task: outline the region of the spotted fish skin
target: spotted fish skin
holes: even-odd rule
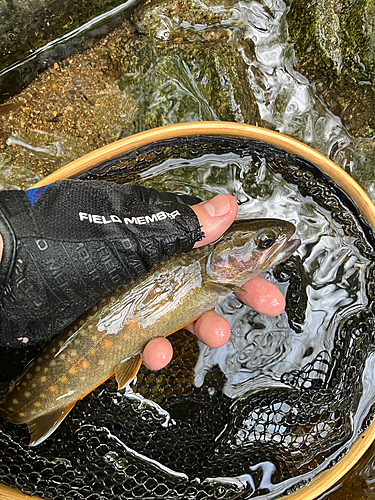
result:
[[[299,240],[290,240],[296,228],[290,223],[273,219],[238,221],[215,243],[187,253],[174,256],[164,263],[156,265],[148,275],[120,288],[109,294],[62,332],[38,354],[12,386],[0,408],[0,416],[15,424],[27,423],[31,434],[31,445],[39,444],[53,432],[77,402],[114,374],[120,389],[135,376],[141,363],[141,353],[144,347],[151,339],[168,335],[187,325],[208,310],[212,309],[234,290],[241,292],[240,286],[250,278],[286,258],[299,246]]]

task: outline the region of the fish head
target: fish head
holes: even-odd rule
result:
[[[300,239],[291,239],[295,231],[295,227],[291,222],[275,219],[243,219],[234,222],[230,228],[225,232],[219,240],[212,244],[212,250],[209,254],[206,266],[206,272],[211,282],[240,286],[254,276],[274,266],[287,259],[300,245]]]

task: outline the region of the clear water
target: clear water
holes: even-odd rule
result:
[[[194,160],[168,161],[144,174],[138,184],[159,189],[194,195],[206,199],[218,193],[234,194],[239,203],[239,218],[277,217],[292,221],[296,227],[296,235],[303,241],[296,253],[301,259],[305,273],[307,301],[305,320],[300,333],[290,326],[286,313],[272,319],[256,313],[232,295],[216,309],[229,321],[232,333],[229,342],[219,349],[212,349],[200,343],[200,358],[195,368],[195,385],[202,386],[207,373],[217,365],[226,377],[223,392],[233,399],[267,388],[288,387],[281,379],[283,374],[302,368],[314,360],[319,353],[326,351],[328,359],[333,347],[334,337],[342,321],[368,305],[366,290],[366,271],[370,263],[357,249],[352,238],[344,234],[342,227],[333,220],[331,213],[324,209],[311,198],[303,196],[294,185],[286,183],[279,174],[274,174],[263,160],[259,166],[256,181],[256,193],[249,190],[245,179],[253,160],[250,156],[241,158],[234,153],[219,157],[208,155]],[[369,355],[362,378],[363,389],[358,406],[352,416],[353,440],[357,436],[374,400],[375,392],[373,381],[374,355]],[[268,485],[271,493],[260,498],[272,498],[286,486]],[[288,285],[275,280],[271,271],[264,274],[285,293]],[[264,472],[266,481],[273,466],[271,462]],[[315,473],[305,474],[303,479],[310,479]],[[328,466],[327,462],[318,469]],[[244,470],[245,475],[253,472]]]
[[[201,384],[207,371],[217,363],[227,377],[225,393],[233,398],[259,386],[259,377],[266,381],[266,385],[276,383],[280,378],[281,374],[302,366],[313,359],[319,351],[332,349],[332,336],[343,319],[366,305],[365,274],[369,261],[362,256],[353,244],[352,238],[345,235],[341,227],[333,220],[332,215],[309,197],[302,196],[296,187],[285,182],[280,176],[273,174],[265,164],[259,171],[257,183],[262,189],[262,195],[254,198],[242,183],[252,159],[231,154],[225,159],[209,156],[190,161],[186,167],[186,160],[167,162],[153,171],[148,171],[143,180],[136,183],[149,187],[197,196],[206,199],[220,193],[233,194],[240,204],[238,218],[252,218],[273,217],[288,220],[296,226],[296,236],[303,241],[296,253],[301,257],[307,278],[308,305],[302,334],[294,332],[288,325],[286,314],[273,318],[268,318],[251,310],[234,297],[229,299],[219,308],[229,319],[233,336],[228,344],[216,350],[201,345],[201,357],[197,367],[196,382]],[[263,275],[274,282],[285,292],[287,286],[273,279],[271,271]]]
[[[294,47],[289,37],[286,18],[287,6],[282,0],[239,1],[229,9],[217,5],[214,9],[218,12],[225,10],[230,12],[230,16],[221,24],[229,34],[228,43],[240,53],[247,67],[248,85],[252,90],[260,116],[259,125],[278,131],[304,142],[330,158],[352,175],[365,189],[371,198],[375,200],[374,164],[375,156],[373,138],[356,138],[350,135],[338,116],[334,115],[322,101],[314,85],[296,71]],[[145,76],[125,74],[119,81],[120,90],[125,99],[132,98],[141,106],[140,113],[135,125],[126,125],[121,114],[111,118],[119,131],[119,137],[143,130],[147,125],[142,117],[163,110],[162,116],[152,126],[165,125],[171,123],[209,119],[218,119],[214,109],[208,103],[200,89],[203,83],[195,80],[198,76],[187,70],[183,61],[177,58],[180,63],[169,70],[157,61]],[[41,127],[35,126],[34,130],[25,135],[24,130],[14,131],[7,143],[13,147],[0,152],[0,163],[3,167],[0,176],[0,184],[7,188],[21,186],[29,186],[41,176],[40,171],[32,165],[36,157],[53,170],[88,151],[87,141],[57,133],[53,137],[54,148],[50,148],[51,138]],[[179,25],[175,19],[166,19],[161,12],[155,17],[151,33],[156,43],[174,37],[177,31],[188,40],[202,39],[210,27],[202,24],[192,25],[186,22]],[[112,90],[108,87],[105,92],[119,93],[119,87],[113,86]],[[150,88],[157,75],[157,86],[152,92]],[[34,108],[30,112],[38,112],[39,104],[34,102]],[[187,111],[180,117],[179,110],[182,106]],[[151,99],[143,95],[147,87]],[[57,114],[65,110],[55,106]],[[26,153],[17,158],[17,150]],[[243,116],[239,113],[236,119],[243,121]],[[95,101],[95,95],[89,94],[89,98]]]

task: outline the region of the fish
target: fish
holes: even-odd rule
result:
[[[299,247],[300,239],[291,239],[296,229],[292,223],[276,219],[244,219],[235,221],[229,229],[215,242],[189,252],[172,256],[167,261],[155,265],[147,275],[119,288],[106,296],[48,343],[26,367],[22,374],[12,383],[0,407],[0,416],[13,424],[27,424],[30,435],[30,447],[41,443],[53,433],[72,409],[76,403],[114,375],[120,391],[136,376],[142,361],[142,350],[149,341],[157,337],[165,337],[181,329],[217,305],[233,292],[247,293],[241,286],[251,278],[288,258]]]

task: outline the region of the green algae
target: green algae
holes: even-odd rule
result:
[[[230,27],[238,30],[239,26],[231,9],[210,6],[193,1],[192,15],[182,4],[179,28],[163,40],[137,31],[136,26],[141,15],[136,9],[132,20],[125,21],[122,26],[85,52],[70,57],[46,70],[23,91],[10,101],[10,112],[0,115],[0,150],[4,155],[6,167],[14,171],[24,165],[32,172],[31,179],[24,178],[19,187],[29,187],[31,183],[90,150],[137,132],[164,125],[188,121],[211,120],[237,121],[257,125],[260,121],[257,104],[248,81],[248,67],[241,54],[239,46],[232,40]],[[145,31],[160,30],[156,16],[143,16],[149,22],[142,25]],[[204,26],[198,23],[197,5],[205,14],[205,20],[211,23]],[[179,3],[173,2],[168,5],[168,14],[172,16]],[[51,148],[51,141],[59,145],[57,156]],[[182,32],[188,20],[195,23]]]
[[[232,38],[233,30],[240,30],[244,27],[237,18],[232,7],[233,2],[228,0],[223,4],[193,0],[189,2],[178,0],[169,1],[161,0],[155,2],[143,4],[136,9],[131,18],[135,30],[132,36],[119,37],[109,43],[107,47],[113,73],[119,83],[119,88],[134,98],[140,107],[134,126],[136,132],[159,126],[187,121],[204,120],[225,120],[256,124],[260,121],[258,109],[248,81],[247,73],[248,69],[237,45]]]

